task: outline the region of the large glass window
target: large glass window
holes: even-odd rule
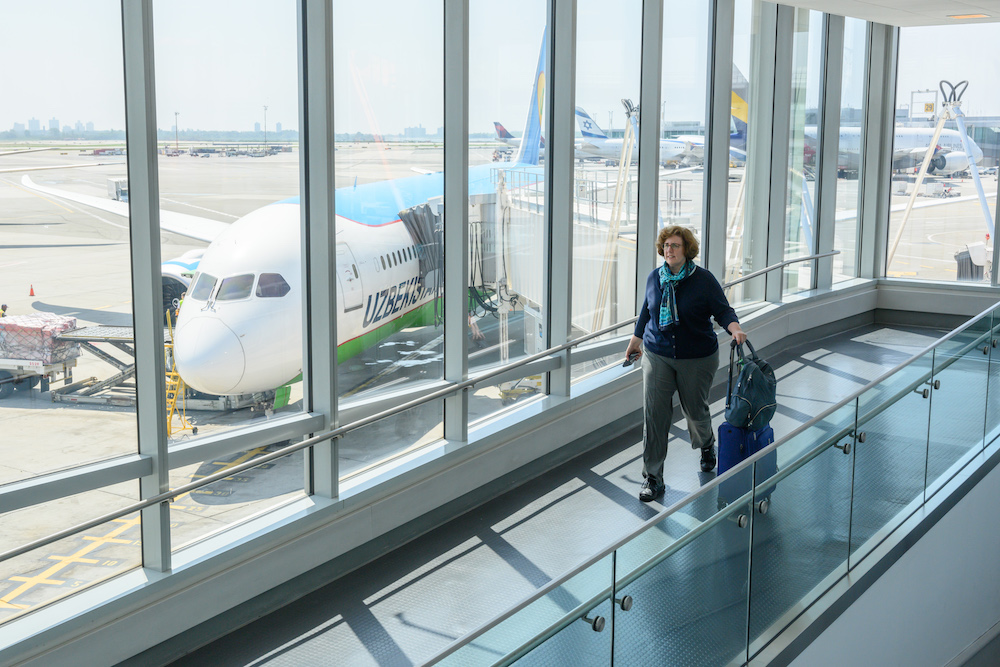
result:
[[[638,105],[640,92],[642,3],[636,0],[609,2],[605,0],[586,0],[580,3],[577,24],[576,99],[577,143],[574,196],[572,308],[572,338],[592,332],[633,316],[636,302],[636,221],[638,206]],[[621,353],[573,366],[573,377],[577,378],[620,359]],[[621,329],[610,336],[628,333],[630,329]],[[649,122],[658,122],[657,114],[651,114]]]
[[[841,252],[833,259],[833,283],[854,278],[857,274],[860,195],[861,149],[861,134],[863,130],[865,89],[867,23],[862,19],[846,18],[845,22],[840,121],[840,131],[838,145],[837,181],[834,249]]]
[[[5,317],[0,318],[0,485],[23,481],[83,464],[137,453],[133,355],[109,342],[132,324],[132,290],[128,209],[122,204],[116,214],[103,210],[109,185],[126,181],[121,5],[114,0],[83,3],[56,1],[3,4],[4,33],[0,53],[6,64],[0,77],[0,298]],[[4,623],[140,564],[138,515],[97,527],[0,563],[0,623]],[[0,508],[0,551],[12,550],[135,501],[139,486],[134,482],[16,509]],[[120,381],[115,404],[88,392],[99,382],[116,376]]]
[[[518,28],[512,30],[508,22],[497,20],[497,7],[484,3],[470,3],[469,123],[470,127],[470,213],[469,366],[472,373],[546,349],[547,307],[543,272],[547,263],[544,178],[541,163],[546,158],[544,134],[547,81],[542,50],[547,35],[544,3],[526,2],[511,8],[507,15],[517,17]],[[469,420],[476,421],[544,394],[544,376],[536,375],[477,388],[469,398]]]
[[[995,167],[1000,149],[994,132],[976,132],[976,128],[996,127],[1000,104],[993,93],[1000,82],[994,71],[983,66],[984,61],[977,48],[957,48],[934,54],[927,44],[981,45],[995,43],[1000,37],[1000,25],[990,23],[900,29],[894,139],[890,187],[891,197],[886,267],[888,276],[943,281],[986,282],[990,276],[997,187]],[[961,111],[964,115],[965,137],[940,91],[940,81],[956,83],[968,79],[968,86],[961,98]],[[981,189],[972,174],[972,164],[978,169]],[[929,158],[926,174],[921,176],[921,165]],[[942,132],[936,141],[931,141],[939,124]],[[945,93],[953,92],[946,83]]]
[[[58,1],[3,5],[3,21],[8,33],[0,43],[0,52],[8,64],[0,78],[0,179],[3,195],[0,205],[0,296],[7,315],[0,320],[0,420],[4,425],[0,483],[17,481],[84,463],[136,452],[135,393],[130,387],[135,357],[107,341],[121,333],[129,342],[132,319],[132,290],[128,208],[107,198],[108,188],[126,180],[122,43],[120,2],[98,0],[89,4]],[[110,393],[90,391],[97,383],[113,378],[119,379],[116,405],[100,404]],[[32,26],[43,27],[48,45],[43,49]],[[100,209],[115,204],[118,215]]]
[[[816,246],[815,234],[816,224],[816,158],[820,139],[819,116],[819,88],[821,79],[822,13],[814,10],[795,8],[793,34],[786,212],[784,235],[784,259],[806,256],[812,253]],[[784,268],[784,294],[812,289],[813,262],[801,262]]]
[[[662,99],[659,119],[661,126],[659,205],[660,226],[678,225],[690,228],[701,242],[703,236],[703,221],[704,157],[707,153],[706,114],[706,88],[708,73],[708,20],[710,3],[705,1],[685,2],[670,0],[664,6]],[[737,151],[730,156],[734,166],[746,139],[732,132],[731,140]],[[733,119],[738,111],[734,108]]]
[[[165,383],[171,446],[197,436],[214,434],[257,423],[262,416],[301,411],[303,332],[299,187],[297,26],[294,0],[271,2],[266,12],[235,12],[228,2],[155,1],[154,32],[164,304],[164,319],[170,330]],[[304,493],[299,456],[259,469],[255,469],[176,499],[172,505],[172,544],[178,548],[290,496]],[[179,486],[261,455],[284,442],[219,457],[170,471],[172,485]],[[288,291],[284,298],[264,298],[253,289],[258,278],[279,273]]]
[[[338,379],[343,422],[382,410],[397,401],[389,395],[443,377],[443,81],[443,4],[438,0],[361,3],[338,0],[333,3],[334,52],[333,56],[336,135],[336,174]],[[426,443],[441,437],[441,403],[432,403],[378,425],[379,438],[355,431],[340,441],[340,472],[348,477],[410,449],[415,442]],[[418,260],[403,261],[404,250],[416,246]],[[418,436],[413,429],[419,423],[422,430]]]

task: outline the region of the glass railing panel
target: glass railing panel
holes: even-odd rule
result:
[[[932,355],[928,353],[866,391],[859,398],[858,436],[853,445],[855,449],[854,491],[851,524],[851,567],[868,553],[890,532],[894,529],[922,502],[925,474],[927,443],[927,430],[930,402],[923,394],[926,379],[930,376]]]
[[[510,663],[503,661],[498,664],[515,664],[521,667],[547,667],[553,665],[572,665],[576,667],[604,667],[611,664],[612,640],[612,602],[610,598],[600,603],[585,616],[576,620],[522,658]]]
[[[1000,307],[992,312],[991,327],[988,377],[985,434],[985,444],[990,444],[996,437],[1000,436]]]
[[[436,664],[456,667],[470,665],[507,665],[524,658],[517,664],[562,664],[585,665],[609,664],[611,635],[610,593],[613,580],[613,555],[608,555],[465,645]],[[604,629],[598,634],[593,626],[579,620],[585,617],[594,620],[596,615],[604,619]],[[550,662],[541,659],[551,655],[556,648],[558,660]],[[554,642],[552,647],[544,647],[546,641]]]
[[[614,664],[635,665],[703,665],[742,664],[746,659],[747,602],[750,539],[749,520],[749,483],[728,490],[735,500],[704,522],[696,518],[706,511],[714,510],[715,493],[707,493],[617,550],[615,598],[632,597],[633,606],[627,613],[616,608],[615,623]]]
[[[794,470],[785,476],[776,478],[776,459],[766,455],[754,464],[755,488],[753,506],[754,513],[750,579],[749,634],[751,656],[763,648],[846,572],[849,540],[852,460],[851,447],[837,448],[842,440],[832,440],[829,445],[814,449],[799,459]]]
[[[934,372],[930,402],[930,414],[926,498],[937,491],[969,458],[982,450],[984,433],[990,345],[990,317],[980,319],[961,332],[939,345],[934,351]]]
[[[852,402],[834,410],[829,414],[807,428],[787,439],[777,450],[778,464],[778,469],[784,469],[800,458],[813,452],[820,443],[842,436],[852,430],[855,424],[856,414],[856,403]],[[779,392],[778,401],[782,405],[781,386],[779,382],[778,388]],[[778,432],[775,437],[780,440],[783,434]]]

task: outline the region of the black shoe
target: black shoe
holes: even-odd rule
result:
[[[716,454],[714,445],[701,450],[702,454],[701,455],[700,465],[703,472],[711,472],[716,468],[717,462]]]
[[[644,502],[650,502],[662,496],[665,491],[665,485],[652,477],[646,477],[640,489],[639,495],[639,499]]]

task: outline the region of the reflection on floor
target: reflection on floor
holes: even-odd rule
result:
[[[287,606],[172,663],[178,665],[413,665],[425,660],[458,637],[485,622],[713,478],[701,471],[680,419],[666,464],[667,491],[661,503],[642,504],[636,499],[641,477],[641,434],[638,428],[492,501]],[[837,563],[847,547],[849,498],[843,493],[850,471],[840,450],[830,449],[783,482],[774,493],[772,509],[752,535],[726,520],[630,585],[637,612],[615,614],[616,659],[623,664],[723,664],[746,650],[747,590],[755,591],[750,602],[751,640],[766,641],[765,630]],[[870,326],[794,348],[770,359],[779,379],[779,411],[772,423],[779,438],[930,344],[944,332],[926,329]],[[860,492],[882,500],[868,504],[870,516],[858,516],[859,534],[851,535],[850,548],[855,549],[911,496],[914,476],[889,482],[877,475],[879,433],[899,434],[906,424],[905,409],[885,412],[869,425],[868,452],[857,451]],[[578,622],[520,661],[526,664],[565,664],[570,654],[574,664],[608,664],[610,632],[598,633]],[[748,590],[746,558],[750,538],[768,553],[767,566],[756,568]],[[687,512],[693,522],[715,513],[716,498],[705,496]],[[715,422],[722,422],[722,391],[711,405]],[[922,451],[915,441],[903,449],[913,455],[915,471]],[[123,664],[149,664],[158,648]],[[685,532],[683,516],[661,530]],[[663,613],[649,615],[650,605]],[[940,454],[950,461],[955,453]]]

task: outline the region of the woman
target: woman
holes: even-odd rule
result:
[[[711,322],[712,318],[740,344],[747,339],[716,278],[707,270],[693,263],[700,246],[690,230],[679,226],[669,226],[660,231],[655,246],[658,254],[664,258],[663,265],[650,273],[646,282],[645,299],[632,337],[626,351],[626,359],[636,354],[642,357],[644,392],[644,422],[643,483],[639,493],[640,501],[649,502],[661,496],[665,489],[663,469],[672,417],[673,394],[678,392],[693,448],[701,450],[701,469],[707,473],[716,467],[715,439],[708,402],[709,392],[719,364],[718,341]]]

